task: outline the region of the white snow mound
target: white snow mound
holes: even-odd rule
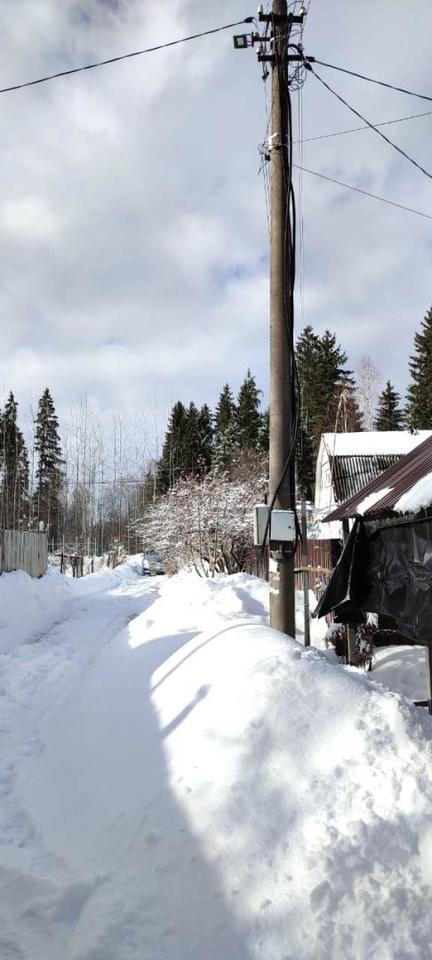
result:
[[[265,626],[269,586],[247,575],[202,580],[190,574],[169,579],[136,577],[133,567],[71,584],[73,598],[62,619],[42,641],[4,656],[10,667],[0,690],[2,757],[0,768],[0,960],[335,960],[414,960],[430,956],[432,940],[432,721],[400,696],[387,692],[357,671],[331,664],[319,650],[308,649]]]
[[[71,594],[69,581],[53,568],[49,567],[47,573],[39,579],[32,578],[23,571],[1,574],[0,579],[0,653],[5,653],[10,651],[47,630],[61,614]]]
[[[291,960],[338,960],[346,957],[369,960],[401,960],[427,954],[432,936],[432,920],[428,906],[432,891],[432,777],[431,723],[395,695],[383,691],[355,672],[331,665],[317,650],[308,651],[267,627],[253,625],[229,627],[217,635],[202,635],[187,644],[154,674],[152,695],[167,753],[171,784],[200,841],[203,852],[217,871],[220,888],[239,925],[248,932],[248,955],[265,960],[285,957]]]

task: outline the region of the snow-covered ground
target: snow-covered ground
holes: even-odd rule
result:
[[[432,720],[358,671],[332,664],[316,647],[309,650],[266,627],[267,585],[244,574],[207,581],[185,574],[171,579],[138,577],[139,564],[132,562],[113,571],[66,583],[56,572],[36,583],[21,573],[0,577],[2,649],[0,656],[0,960],[343,960],[412,960],[430,955],[432,942]],[[313,640],[318,643],[322,625],[314,625]]]

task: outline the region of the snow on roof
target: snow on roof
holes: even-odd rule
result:
[[[383,454],[404,455],[413,449],[426,439],[432,435],[432,431],[423,430],[412,433],[405,431],[383,431],[342,433],[326,433],[322,435],[322,440],[330,456],[362,456]]]
[[[405,513],[415,513],[428,506],[432,503],[432,472],[430,472],[418,480],[407,492],[403,494],[395,504],[393,508],[396,512]]]
[[[363,514],[381,500],[389,493],[390,493],[392,489],[391,487],[387,487],[369,494],[358,504],[357,509],[357,514],[363,515]]]

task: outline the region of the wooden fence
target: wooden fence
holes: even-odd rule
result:
[[[307,541],[307,566],[309,570],[310,578],[310,585],[311,589],[326,584],[329,580],[332,572],[340,555],[341,547],[337,541],[325,540],[317,540],[311,539]],[[302,558],[302,547],[300,543],[297,548],[295,559],[295,567],[298,569],[303,567]],[[302,589],[302,573],[296,573],[296,589]]]
[[[36,578],[40,577],[46,572],[48,563],[48,539],[46,533],[26,531],[16,531],[2,530],[0,534],[0,573],[22,570],[31,576]]]

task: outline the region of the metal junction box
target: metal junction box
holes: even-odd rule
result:
[[[295,516],[293,511],[287,510],[273,510],[271,514],[270,533],[270,545],[277,544],[293,543],[296,537]]]
[[[265,504],[259,504],[254,507],[254,512],[253,516],[254,524],[254,546],[263,546],[264,542],[264,538],[267,530],[267,541],[268,539],[268,530],[267,528],[269,512],[269,507]]]

